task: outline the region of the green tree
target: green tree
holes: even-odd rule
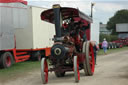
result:
[[[107,41],[110,42],[118,39],[117,35],[110,35],[104,34],[100,34],[100,42],[103,42],[103,40],[105,37]]]
[[[107,24],[107,28],[108,30],[112,30],[112,34],[115,34],[113,35],[117,34],[116,31],[116,24],[121,23],[128,23],[128,10],[126,9],[122,9],[124,10],[120,10],[116,12],[114,16],[110,18]]]

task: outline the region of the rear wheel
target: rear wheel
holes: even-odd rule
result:
[[[85,74],[86,75],[90,76],[93,75],[95,66],[95,63],[94,52],[92,44],[88,41],[87,42],[83,44],[84,49],[83,47],[83,53],[85,53],[85,61],[83,62],[83,66]]]
[[[41,73],[42,83],[44,84],[48,83],[48,66],[47,62],[45,58],[42,58],[41,63]]]
[[[75,82],[79,82],[80,78],[79,65],[79,61],[77,56],[74,56],[74,70]]]
[[[85,53],[86,47],[86,42],[84,42],[83,45],[83,50],[82,50],[85,55],[85,59],[83,63],[83,67],[85,75],[87,74],[87,70],[86,63],[86,51]]]
[[[11,67],[14,62],[14,60],[12,54],[10,52],[6,52],[2,54],[0,60],[2,69],[3,68],[7,68]]]

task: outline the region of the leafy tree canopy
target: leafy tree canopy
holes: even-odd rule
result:
[[[128,10],[126,9],[121,10],[117,11],[113,17],[111,17],[107,23],[107,28],[108,30],[112,30],[112,34],[117,34],[116,31],[116,24],[121,23],[128,23]]]

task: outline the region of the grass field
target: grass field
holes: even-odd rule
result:
[[[27,62],[22,62],[14,64],[14,65],[7,69],[0,69],[0,82],[3,81],[8,80],[6,79],[17,78],[17,76],[22,76],[26,74],[28,72],[33,71],[37,69],[40,69],[40,62],[38,61],[25,61]]]
[[[107,54],[109,54],[122,51],[128,50],[128,47],[125,47],[121,48],[111,49],[107,50]],[[104,55],[104,52],[102,48],[100,51],[99,49],[98,55]]]
[[[0,81],[6,80],[12,78],[12,77],[15,78],[13,77],[17,78],[18,75],[18,77],[24,75],[28,72],[31,72],[35,70],[36,71],[38,69],[40,69],[40,62],[38,61],[25,61],[27,62],[22,62],[14,64],[13,66],[7,69],[0,69]],[[122,48],[112,49],[108,50],[107,54],[108,53],[109,54],[122,51],[127,50],[128,50],[128,47],[124,47]],[[102,49],[98,52],[98,55],[104,55],[104,53]]]

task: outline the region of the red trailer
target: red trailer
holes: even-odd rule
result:
[[[128,46],[128,38],[119,38],[118,40],[112,41],[112,42],[116,44],[120,44],[120,46],[118,47]]]

